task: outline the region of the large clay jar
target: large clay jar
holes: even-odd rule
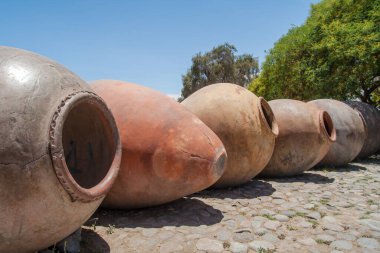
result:
[[[182,104],[197,116],[217,134],[222,141],[226,148],[229,159],[228,159],[226,171],[214,186],[219,187],[236,186],[247,182],[257,175],[267,165],[273,152],[276,137],[278,133],[278,127],[271,109],[267,102],[263,98],[259,98],[243,87],[234,84],[224,83],[220,83],[207,86],[197,91],[184,100]]]
[[[266,177],[276,177],[293,176],[301,173],[317,164],[327,153],[331,145],[335,140],[335,129],[332,120],[327,112],[318,109],[313,105],[297,100],[284,99],[274,100],[269,102],[279,127],[279,136],[276,138],[274,151],[270,161],[260,175]]]
[[[327,154],[318,164],[319,166],[326,165],[339,166],[344,165],[352,161],[359,153],[363,146],[366,136],[366,129],[361,114],[344,103],[333,99],[320,99],[307,102],[310,104],[317,106],[320,110],[324,110],[328,112],[333,122],[336,132],[336,141],[331,146]]]
[[[121,149],[118,132],[112,115],[101,98],[94,94],[86,83],[60,65],[33,53],[9,47],[0,47],[0,222],[0,253],[34,252],[47,247],[61,240],[76,230],[88,219],[101,203],[116,177],[121,157]]]
[[[380,111],[373,106],[363,102],[355,101],[346,101],[345,103],[362,114],[367,130],[367,136],[365,140],[364,144],[358,156],[360,158],[364,158],[376,153],[380,148]]]
[[[169,202],[190,194],[207,188],[218,180],[224,171],[227,156],[223,145],[219,138],[203,123],[194,115],[184,108],[178,103],[164,94],[146,87],[120,81],[103,80],[94,82],[92,86],[95,90],[107,103],[114,115],[120,132],[123,152],[119,176],[104,202],[104,206],[111,208],[138,208],[157,205]]]

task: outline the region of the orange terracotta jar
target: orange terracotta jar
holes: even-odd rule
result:
[[[145,87],[120,81],[102,80],[94,82],[92,86],[95,90],[107,103],[114,115],[121,137],[123,153],[119,176],[104,202],[104,206],[112,208],[138,208],[157,205],[169,202],[206,188],[215,183],[224,172],[227,156],[223,145],[219,138],[203,123],[194,115],[184,108],[178,103],[164,94]]]

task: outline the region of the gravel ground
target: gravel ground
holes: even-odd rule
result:
[[[285,179],[255,179],[240,187],[225,189],[209,189],[166,205],[145,209],[128,211],[98,210],[83,227],[82,232],[81,252],[210,252],[353,252],[380,252],[380,156],[374,156],[368,159],[335,169],[326,168],[318,170],[311,170],[299,176]]]

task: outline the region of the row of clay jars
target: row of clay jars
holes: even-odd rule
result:
[[[101,203],[117,175],[121,157],[121,147],[118,133],[114,118],[101,98],[94,93],[85,82],[60,65],[33,53],[9,47],[0,47],[0,207],[0,252],[13,253],[33,252],[47,247],[61,240],[79,228],[93,213]]]
[[[359,113],[340,101],[329,99],[322,99],[311,101],[307,103],[295,100],[286,99],[272,100],[269,103],[273,111],[279,126],[279,135],[276,140],[275,148],[271,159],[266,167],[259,175],[272,177],[291,176],[299,174],[315,166],[338,166],[346,164],[355,159],[361,150],[366,139],[366,129],[363,119]]]
[[[116,121],[103,100],[92,92],[88,85],[62,66],[38,55],[14,48],[0,47],[0,84],[1,92],[0,137],[3,142],[0,148],[0,222],[0,252],[29,252],[48,247],[72,233],[89,218],[103,200],[107,192],[111,190],[103,205],[116,208],[133,208],[162,204],[201,190],[215,183],[224,172],[227,156],[222,142],[205,124],[175,101],[160,93],[144,87],[115,81],[98,81],[93,86],[107,101],[116,117]],[[120,174],[113,185],[120,167]]]
[[[364,120],[367,131],[367,136],[364,143],[363,147],[359,153],[358,158],[364,158],[374,154],[378,151],[380,151],[380,110],[379,110],[373,106],[363,102],[355,101],[346,101],[345,103],[351,107],[359,112]]]

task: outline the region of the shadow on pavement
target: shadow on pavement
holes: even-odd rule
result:
[[[363,166],[362,166],[354,164],[346,164],[348,165],[339,166],[333,167],[335,166],[323,166],[312,168],[311,171],[327,171],[344,172],[355,172],[363,170],[368,170]],[[363,163],[362,160],[361,163]]]
[[[94,231],[90,229],[86,229],[82,228],[82,233],[81,238],[82,236],[81,245],[81,253],[96,253],[100,252],[104,253],[108,253],[110,252],[110,248],[107,242],[99,235]]]
[[[220,188],[211,188],[194,194],[194,196],[205,198],[218,198],[223,199],[227,198],[234,199],[251,199],[264,196],[269,196],[273,194],[275,190],[270,183],[260,180],[253,179],[247,183],[239,186],[234,187]]]
[[[191,226],[212,225],[220,222],[224,217],[221,211],[214,208],[197,199],[187,198],[182,198],[182,199],[163,205],[155,207],[133,210],[120,210],[100,209],[86,222],[85,226],[91,226],[96,220],[96,225],[105,226],[113,225],[117,228],[134,228],[138,227],[147,228],[160,228],[166,226]]]
[[[359,162],[363,164],[367,164],[378,165],[380,164],[380,155],[376,155],[362,159],[359,159],[354,162]]]
[[[322,184],[326,184],[334,182],[335,179],[334,178],[330,178],[325,176],[308,171],[296,176],[283,178],[268,178],[268,180],[277,182],[281,183],[290,182],[300,182],[309,183]]]

